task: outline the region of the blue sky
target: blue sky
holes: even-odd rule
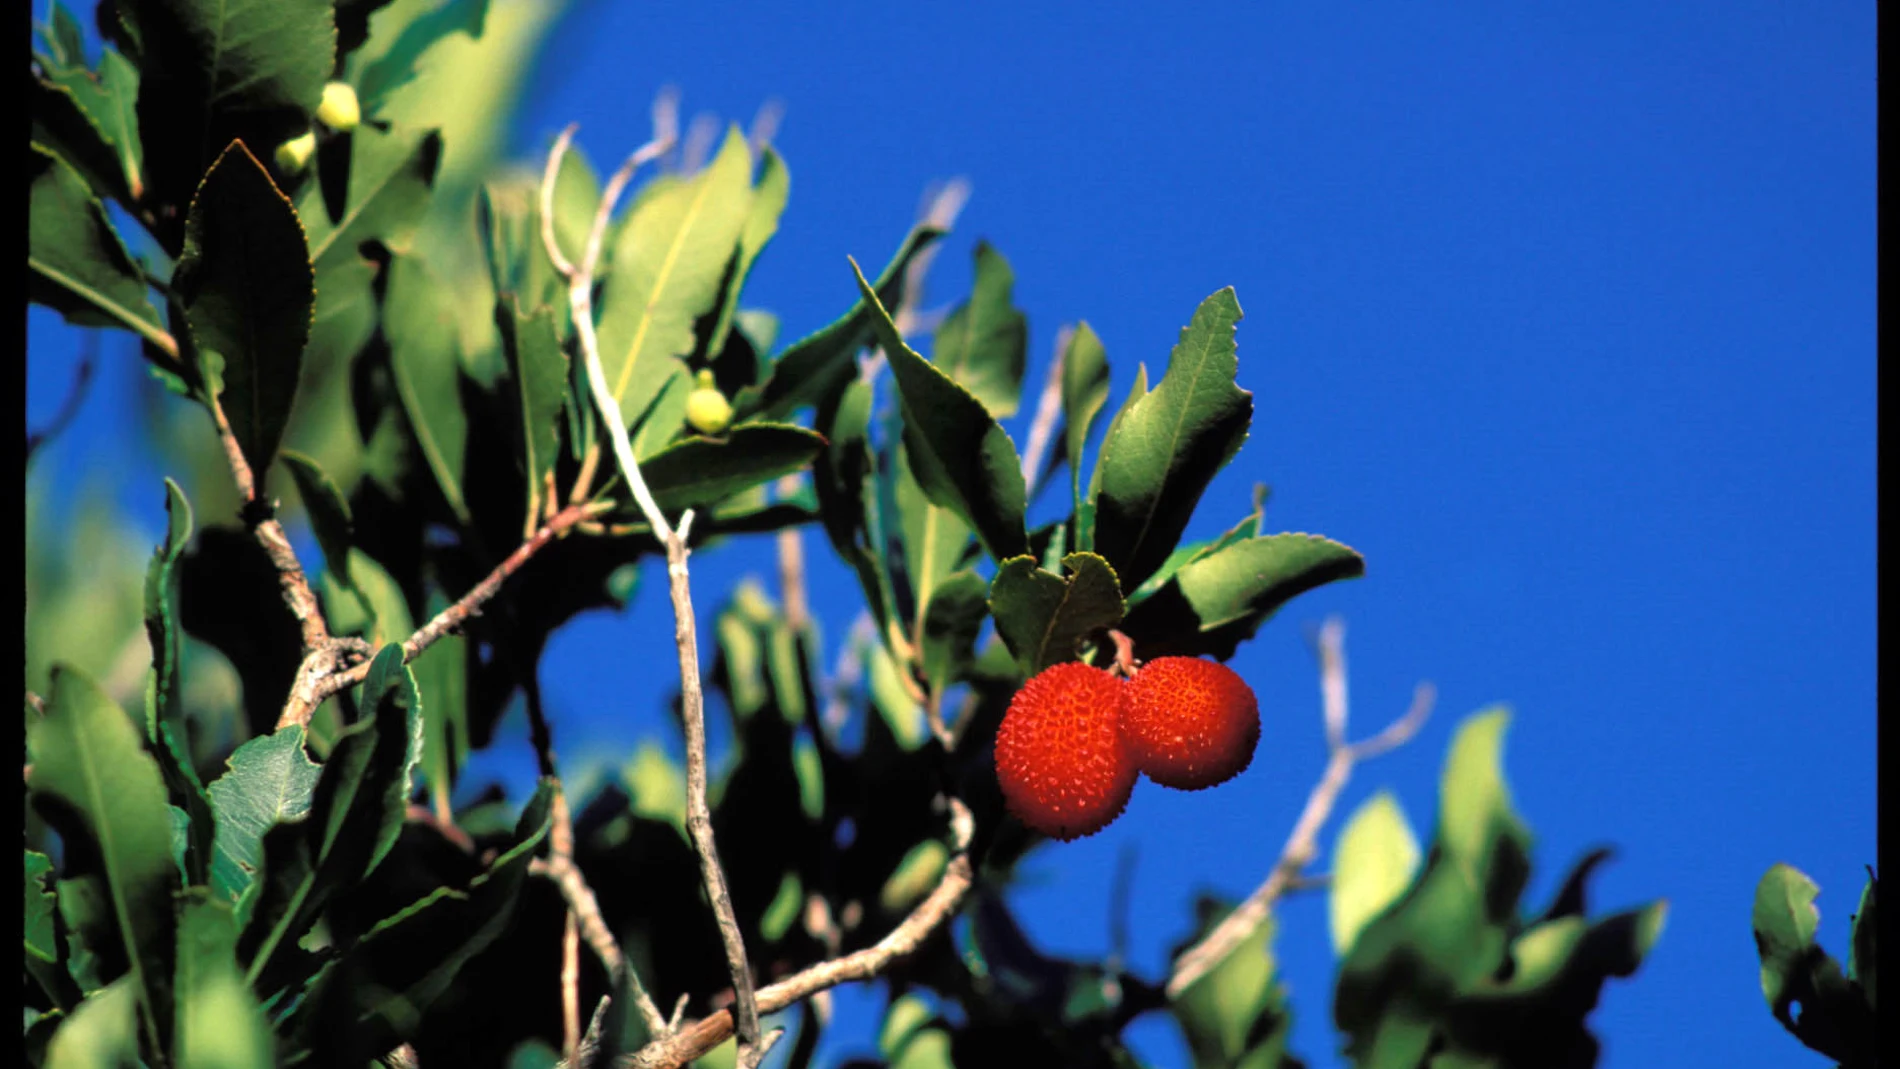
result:
[[[1530,902],[1543,902],[1570,861],[1600,842],[1619,850],[1596,884],[1599,910],[1670,899],[1666,934],[1635,980],[1612,983],[1595,1018],[1604,1064],[1825,1065],[1780,1030],[1761,1001],[1747,915],[1756,879],[1776,860],[1802,867],[1822,885],[1822,939],[1838,951],[1875,846],[1875,53],[1873,5],[1358,5],[1333,11],[1264,3],[1211,5],[1194,16],[1083,5],[834,5],[821,23],[782,5],[591,3],[559,26],[512,143],[531,157],[570,119],[596,162],[617,158],[645,137],[648,104],[659,85],[679,85],[686,108],[744,122],[769,97],[787,105],[778,141],[794,179],[790,207],[747,292],[795,337],[831,319],[855,296],[845,255],[880,263],[903,234],[929,181],[967,175],[975,192],[933,273],[931,304],[961,296],[979,236],[1010,257],[1030,323],[1033,385],[1061,323],[1087,317],[1106,344],[1119,401],[1139,360],[1156,372],[1199,299],[1228,284],[1240,295],[1240,384],[1256,395],[1252,438],[1210,491],[1194,536],[1243,515],[1253,481],[1273,484],[1267,527],[1327,533],[1366,554],[1367,578],[1305,595],[1234,659],[1259,696],[1266,729],[1252,769],[1222,789],[1185,795],[1142,784],[1126,816],[1097,837],[1037,852],[1017,904],[1032,936],[1052,951],[1099,957],[1107,948],[1108,883],[1121,849],[1136,845],[1132,962],[1154,976],[1185,929],[1197,887],[1243,896],[1268,868],[1324,760],[1316,679],[1301,628],[1331,611],[1346,616],[1356,725],[1367,733],[1399,713],[1420,678],[1439,685],[1439,711],[1417,742],[1358,771],[1340,813],[1389,785],[1423,834],[1434,820],[1437,768],[1457,719],[1497,700],[1517,709],[1505,755],[1516,802],[1538,837]],[[671,636],[666,606],[647,597],[626,614],[586,616],[550,647],[545,672],[563,754],[622,754],[660,726],[661,681],[615,679],[601,668]],[[1284,906],[1278,948],[1297,1014],[1294,1048],[1315,1067],[1336,1063],[1324,900],[1312,895]],[[61,399],[72,336],[34,313],[28,423]],[[696,560],[696,602],[710,612],[739,575],[768,565],[766,544],[740,542]],[[105,429],[132,404],[133,350],[112,344],[82,420]],[[817,610],[837,637],[855,612],[855,587],[812,535]],[[120,436],[69,434],[55,470],[128,463]],[[1151,1021],[1132,1030],[1137,1049],[1161,1065],[1186,1058],[1170,1028]],[[869,1038],[827,1043],[828,1054],[865,1053]],[[843,1020],[864,1020],[873,1003],[850,997]]]

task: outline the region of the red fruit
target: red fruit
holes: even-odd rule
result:
[[[1229,780],[1249,766],[1261,732],[1257,701],[1249,686],[1231,669],[1212,661],[1186,657],[1161,657],[1145,663],[1126,684],[1120,723],[1122,737],[1138,769],[1158,784],[1185,790],[1203,789]]]
[[[1028,680],[1014,697],[1000,727],[994,748],[998,779],[1010,811],[1035,831],[1066,841],[1097,832],[1120,815],[1132,793],[1137,771],[1116,727],[1124,683],[1106,671],[1078,662],[1055,664]]]

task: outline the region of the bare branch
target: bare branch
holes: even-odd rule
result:
[[[973,821],[967,808],[955,798],[949,798],[953,856],[937,886],[904,920],[874,946],[818,964],[757,991],[760,1012],[776,1012],[839,984],[872,979],[897,960],[912,953],[956,912],[971,886],[973,874],[967,851],[973,832]],[[709,1052],[734,1034],[733,1014],[722,1009],[667,1038],[653,1042],[635,1054],[616,1060],[617,1069],[676,1069]]]
[[[575,266],[565,256],[559,246],[555,233],[553,199],[560,165],[578,127],[578,123],[570,123],[560,134],[549,154],[540,189],[540,235],[546,252],[557,271],[564,277],[571,277]]]
[[[455,603],[442,611],[403,642],[405,664],[412,661],[441,638],[462,628],[471,618],[480,615],[481,607],[498,593],[502,585],[537,553],[567,530],[608,509],[607,502],[567,506],[518,547],[486,577]],[[325,674],[310,683],[311,710],[326,698],[361,682],[368,674],[369,664],[365,661],[348,670]],[[289,724],[289,709],[277,726]],[[351,640],[358,642],[367,650],[369,644]]]
[[[1286,892],[1309,882],[1302,875],[1318,854],[1318,836],[1358,761],[1385,753],[1413,737],[1429,715],[1435,691],[1428,682],[1420,685],[1406,714],[1373,738],[1354,745],[1344,741],[1347,720],[1343,625],[1337,617],[1329,618],[1319,631],[1317,644],[1322,676],[1321,683],[1330,754],[1322,777],[1311,793],[1272,870],[1261,885],[1196,944],[1177,958],[1165,989],[1175,998],[1202,978],[1251,936],[1272,910],[1274,903]]]
[[[579,1020],[579,940],[577,919],[571,908],[566,914],[562,944],[562,964],[560,978],[562,1000],[563,1030],[562,1057],[571,1064],[577,1064],[582,1035]]]
[[[759,1016],[745,948],[715,843],[706,796],[707,782],[704,701],[699,669],[695,621],[690,594],[687,545],[693,514],[689,509],[675,527],[668,523],[640,472],[617,401],[604,379],[592,317],[591,297],[592,275],[603,233],[615,200],[640,164],[665,149],[665,142],[658,137],[634,153],[606,188],[585,252],[569,281],[570,307],[591,394],[608,433],[618,467],[649,526],[665,547],[682,691],[682,712],[688,752],[686,814],[687,829],[699,859],[702,876],[724,946],[734,985],[740,1069],[753,1069],[761,1055]]]
[[[747,141],[755,158],[761,154],[764,147],[771,143],[781,124],[785,111],[784,103],[776,99],[767,99],[760,106],[756,112],[747,133]]]
[[[789,525],[777,532],[776,539],[780,576],[780,586],[787,626],[795,632],[803,630],[809,618],[808,599],[806,590],[802,533],[799,525]],[[786,500],[798,492],[802,477],[795,473],[784,476],[778,480],[774,491],[780,500]]]

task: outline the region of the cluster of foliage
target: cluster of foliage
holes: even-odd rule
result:
[[[1762,991],[1775,1018],[1807,1047],[1835,1060],[1841,1069],[1870,1069],[1878,1064],[1877,1007],[1877,879],[1871,869],[1856,912],[1852,917],[1847,969],[1815,941],[1821,917],[1814,903],[1820,889],[1808,875],[1784,863],[1769,868],[1757,886],[1752,921],[1760,961]]]
[[[593,1037],[601,1056],[631,1055],[655,1038],[634,1008],[633,977],[661,1004],[713,1015],[732,984],[688,830],[686,771],[656,745],[572,808],[571,845],[536,673],[550,634],[584,609],[628,603],[639,559],[663,548],[613,459],[601,390],[617,401],[643,481],[667,516],[693,509],[692,544],[816,523],[860,582],[870,623],[846,638],[859,677],[834,687],[815,622],[748,581],[706,628],[716,649],[707,680],[734,740],[709,789],[737,924],[760,985],[875,944],[964,866],[972,883],[955,916],[881,971],[891,995],[879,1056],[898,1066],[1134,1063],[1121,1032],[1139,1014],[1170,1013],[1200,1066],[1295,1066],[1269,925],[1179,993],[1118,963],[1057,960],[1030,945],[1003,901],[1017,863],[1041,840],[1004,814],[989,748],[1010,698],[1029,675],[1066,660],[1109,661],[1111,627],[1141,654],[1228,657],[1296,594],[1364,570],[1354,550],[1316,535],[1265,533],[1261,504],[1216,539],[1181,542],[1205,489],[1247,437],[1253,401],[1235,385],[1237,298],[1223,289],[1196,308],[1152,389],[1145,366],[1111,418],[1105,348],[1085,323],[1064,335],[1048,457],[1027,466],[1002,424],[1021,409],[1028,329],[1003,255],[979,244],[973,288],[918,354],[893,319],[942,228],[920,223],[838,319],[774,353],[775,319],[742,303],[744,284],[788,200],[786,163],[733,129],[703,165],[677,164],[638,188],[607,230],[595,290],[598,385],[564,274],[541,237],[578,258],[604,194],[578,149],[562,157],[542,219],[541,177],[492,163],[513,58],[529,53],[542,24],[479,0],[106,0],[98,9],[104,53],[88,65],[79,27],[56,2],[34,61],[30,295],[80,325],[129,329],[191,423],[166,452],[186,473],[165,488],[169,529],[131,595],[76,584],[118,564],[45,569],[30,618],[27,793],[25,1049],[33,1065],[552,1065],[560,1056],[564,897],[542,858],[569,849],[630,969],[582,960],[582,1005],[614,996]],[[1583,890],[1601,855],[1584,859],[1546,910],[1521,912],[1531,844],[1501,777],[1502,710],[1466,720],[1446,764],[1436,833],[1424,857],[1390,796],[1368,802],[1340,835],[1330,891],[1341,970],[1333,1010],[1350,1058],[1363,1067],[1591,1065],[1597,1049],[1584,1024],[1606,978],[1631,974],[1661,929],[1661,904],[1590,920]],[[531,799],[450,800],[465,763],[515,706],[527,708],[547,777]],[[71,599],[130,605],[152,654],[141,689],[116,690],[79,665]],[[270,545],[273,492],[300,506],[322,555],[311,613]],[[318,654],[355,684],[286,717]],[[446,634],[418,631],[494,574],[502,591]],[[826,1014],[799,1002],[790,1064],[809,1061]],[[1066,481],[1066,516],[1030,528],[1032,490]],[[1232,904],[1199,902],[1197,940]],[[966,804],[975,830],[967,845],[946,829]],[[232,675],[222,701],[195,679]]]

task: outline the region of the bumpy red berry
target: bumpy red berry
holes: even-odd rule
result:
[[[1121,739],[1117,723],[1124,683],[1104,670],[1074,662],[1055,665],[1032,677],[1015,695],[999,729],[994,749],[999,783],[1010,811],[1034,830],[1064,841],[1095,833],[1119,816],[1130,798],[1137,771]]]
[[[1257,701],[1250,687],[1231,669],[1212,661],[1186,657],[1161,657],[1143,664],[1125,686],[1120,724],[1122,737],[1137,767],[1155,783],[1193,791],[1228,781],[1249,766],[1261,732]]]

